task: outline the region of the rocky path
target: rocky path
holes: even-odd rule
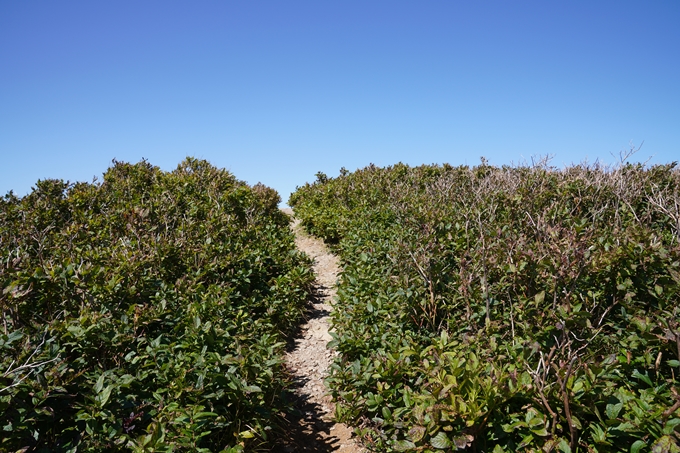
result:
[[[335,352],[326,348],[327,343],[331,340],[329,333],[329,317],[332,300],[335,294],[335,284],[339,270],[337,258],[329,252],[321,240],[306,235],[295,220],[293,227],[298,248],[308,254],[314,261],[314,269],[317,279],[312,304],[307,315],[307,321],[301,328],[300,334],[290,348],[286,358],[286,363],[298,386],[296,392],[298,415],[291,421],[291,432],[287,439],[283,440],[280,451],[288,453],[297,452],[338,452],[345,453],[364,452],[352,436],[352,430],[345,425],[333,422],[333,406],[323,381],[334,356]],[[292,210],[284,210],[287,214],[292,215]]]

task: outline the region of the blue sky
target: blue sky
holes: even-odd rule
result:
[[[481,155],[499,166],[541,155],[554,155],[553,164],[560,166],[585,160],[614,162],[612,154],[645,143],[634,159],[660,164],[680,159],[680,2],[674,1],[399,1],[164,1],[0,1],[0,195],[11,189],[24,196],[38,179],[90,180],[106,171],[112,159],[135,162],[143,158],[169,171],[188,155],[203,158],[253,184],[260,181],[278,190],[285,202],[296,186],[312,180],[318,170],[334,177],[343,166],[352,171],[372,163],[383,166],[401,161],[413,165],[425,163],[478,164]]]

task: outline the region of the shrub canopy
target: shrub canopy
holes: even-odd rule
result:
[[[679,451],[680,376],[680,174],[674,164],[649,167],[627,164],[616,167],[581,165],[558,169],[547,166],[494,167],[483,162],[478,166],[369,167],[331,179],[320,173],[316,182],[297,189],[289,202],[308,230],[334,244],[344,263],[334,317],[335,345],[340,351],[329,380],[341,419],[360,425],[366,442],[378,451],[582,451]]]

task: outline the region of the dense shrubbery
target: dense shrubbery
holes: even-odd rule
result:
[[[0,337],[0,451],[177,451],[238,451],[256,447],[270,439],[287,407],[281,358],[283,337],[297,322],[313,276],[308,259],[296,251],[286,216],[277,209],[278,193],[261,185],[250,187],[204,161],[186,159],[174,172],[163,172],[144,161],[134,165],[117,162],[104,174],[103,182],[70,184],[57,180],[40,181],[30,194],[20,199],[10,193],[0,200],[0,307],[3,316]]]
[[[680,400],[680,173],[672,165],[644,166],[626,164],[615,168],[581,165],[558,170],[546,165],[498,168],[483,163],[477,167],[425,166],[413,168],[401,164],[386,168],[370,167],[332,179],[319,173],[317,182],[300,187],[289,201],[308,230],[335,245],[344,263],[334,315],[335,345],[341,351],[329,380],[341,419],[361,425],[365,440],[377,451],[429,451],[433,450],[605,452],[626,451],[679,452]]]

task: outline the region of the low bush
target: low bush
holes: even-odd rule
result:
[[[333,318],[335,346],[340,352],[329,379],[339,418],[358,426],[368,446],[376,451],[444,451],[680,452],[680,316],[680,174],[673,164],[648,167],[626,164],[615,167],[582,164],[558,170],[548,165],[495,167],[483,162],[478,166],[369,167],[333,178],[319,173],[317,181],[299,188],[288,201],[308,230],[330,242],[340,255],[343,266]]]
[[[204,161],[188,158],[172,172],[164,172],[144,161],[134,164],[115,162],[99,182],[71,184],[58,180],[41,180],[25,198],[10,193],[0,200],[0,307],[4,319],[0,331],[0,451],[72,452],[79,451],[236,451],[266,448],[289,407],[285,393],[288,383],[281,363],[285,337],[296,325],[313,277],[308,258],[296,251],[286,216],[277,209],[278,193],[261,185],[249,186]]]

